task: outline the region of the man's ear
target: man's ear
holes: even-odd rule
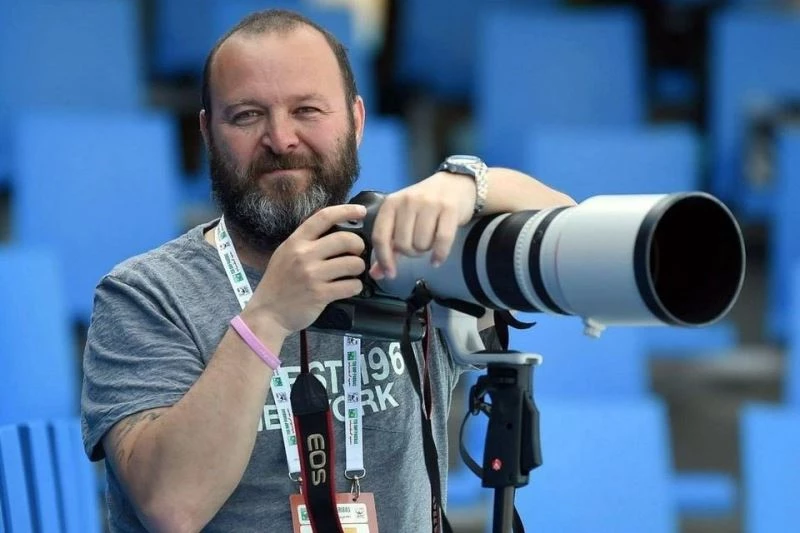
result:
[[[358,95],[353,105],[353,111],[356,140],[359,147],[363,136],[363,134],[366,117],[366,113],[363,99]]]
[[[200,129],[206,149],[208,149],[210,145],[209,138],[210,140],[209,131],[208,116],[204,108],[199,113],[199,123]]]

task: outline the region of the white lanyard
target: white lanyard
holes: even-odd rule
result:
[[[344,382],[343,386],[345,409],[345,450],[346,466],[345,475],[350,479],[357,480],[364,476],[363,455],[362,403],[361,394],[361,366],[360,362],[361,344],[361,338],[346,336],[343,339],[343,366]]]
[[[363,442],[360,358],[361,338],[345,336],[343,340],[344,408],[346,451],[346,475],[353,480],[364,476],[363,459]],[[270,388],[278,411],[290,477],[297,481],[300,476],[300,463],[290,398],[291,390],[286,372],[281,366],[273,371]],[[253,294],[251,286],[244,271],[223,218],[221,216],[215,232],[218,253],[231,285],[242,309],[246,306]]]

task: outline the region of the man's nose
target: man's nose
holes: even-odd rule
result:
[[[262,143],[270,149],[273,153],[280,154],[292,152],[299,146],[299,139],[297,134],[296,125],[291,117],[285,114],[273,114],[268,123],[268,128],[262,138]]]

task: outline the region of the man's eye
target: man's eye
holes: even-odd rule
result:
[[[250,122],[252,122],[254,118],[256,118],[261,115],[258,111],[254,110],[250,110],[237,113],[232,117],[232,122],[235,124],[244,124]]]
[[[304,107],[297,108],[296,113],[303,115],[313,114],[321,111],[318,108],[310,106],[302,106]]]

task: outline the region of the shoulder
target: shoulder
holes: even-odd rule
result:
[[[154,285],[171,284],[197,276],[199,272],[217,267],[216,250],[203,239],[203,230],[209,224],[203,224],[192,228],[185,233],[153,249],[126,259],[113,267],[100,282],[101,286],[108,283],[121,283],[141,288]]]

